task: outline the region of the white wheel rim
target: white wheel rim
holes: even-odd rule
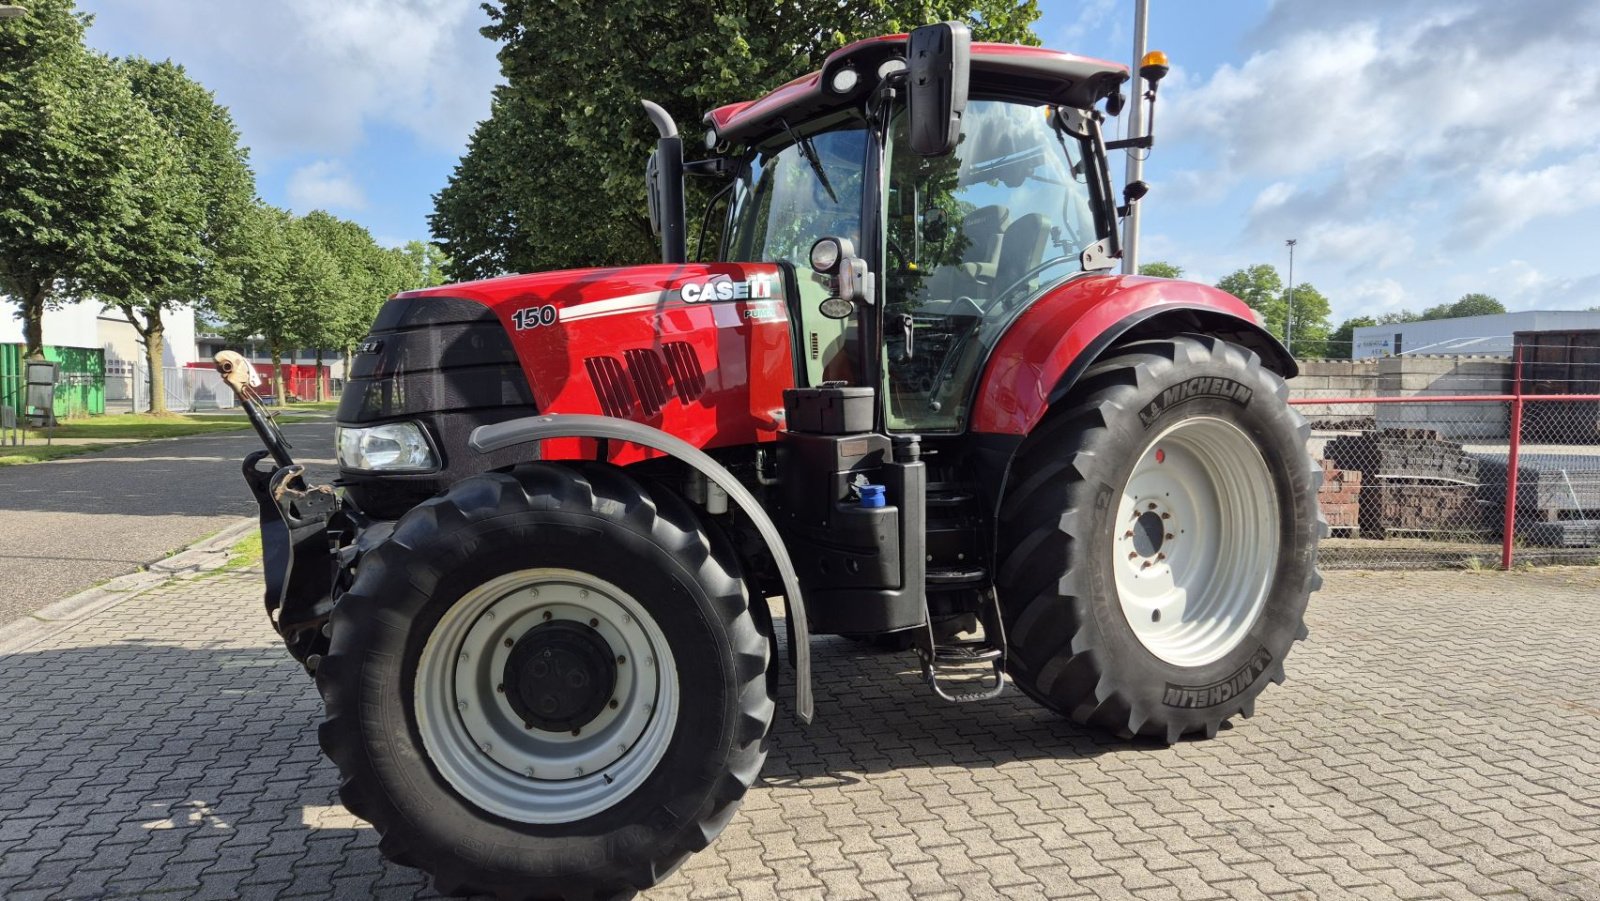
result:
[[[443,777],[466,799],[487,811],[522,823],[572,823],[603,811],[627,797],[652,774],[670,743],[676,722],[680,695],[675,662],[663,632],[647,611],[618,587],[588,574],[564,569],[530,569],[503,575],[468,592],[447,611],[422,650],[415,681],[415,714],[425,750]],[[581,623],[596,632],[618,661],[611,702],[573,733],[551,731],[527,724],[502,690],[513,645],[533,628],[549,622]]]
[[[1218,660],[1236,648],[1260,616],[1279,555],[1279,509],[1271,472],[1255,442],[1234,424],[1214,417],[1193,417],[1167,428],[1143,449],[1124,488],[1112,525],[1113,568],[1121,609],[1134,635],[1156,658],[1181,667],[1196,667]]]

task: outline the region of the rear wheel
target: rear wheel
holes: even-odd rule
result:
[[[701,528],[692,510],[668,491],[649,488],[612,467],[543,464],[468,479],[402,517],[391,538],[363,560],[355,583],[334,610],[332,646],[316,676],[328,708],[321,744],[342,772],[341,799],[382,833],[381,848],[392,860],[429,870],[444,893],[490,893],[503,898],[584,898],[624,896],[655,883],[720,832],[760,770],[773,707],[766,680],[770,631],[753,613],[733,552],[720,537]]]
[[[1075,719],[1123,735],[1173,740],[1190,733],[1213,735],[1232,715],[1253,713],[1254,700],[1269,681],[1283,681],[1283,660],[1294,641],[1306,635],[1303,618],[1309,594],[1321,584],[1313,563],[1322,528],[1316,502],[1317,474],[1305,450],[1307,426],[1286,403],[1286,385],[1247,350],[1209,337],[1182,337],[1131,345],[1122,354],[1092,366],[1070,398],[1027,439],[1015,462],[1001,516],[999,586],[1010,648],[1009,668],[1015,684],[1042,703]]]

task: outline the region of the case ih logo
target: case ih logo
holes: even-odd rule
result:
[[[681,285],[678,290],[682,300],[687,303],[760,299],[773,298],[773,286],[771,277],[756,277],[741,281],[734,281],[728,276],[718,275],[701,282],[692,282]]]

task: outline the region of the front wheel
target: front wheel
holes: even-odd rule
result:
[[[1199,336],[1138,343],[1088,369],[1072,396],[1020,448],[1002,508],[999,547],[1007,549],[998,574],[1013,679],[1029,696],[1077,721],[1127,736],[1148,736],[1171,742],[1191,732],[1211,736],[1233,715],[1249,715],[1265,684],[1284,678],[1283,661],[1294,641],[1307,635],[1303,620],[1309,594],[1319,586],[1314,551],[1322,530],[1316,497],[1319,473],[1306,452],[1307,425],[1286,403],[1287,386],[1252,353],[1228,342]]]
[[[691,509],[668,491],[648,487],[612,467],[543,463],[466,480],[402,517],[390,539],[362,561],[355,583],[334,610],[331,647],[316,676],[328,709],[320,741],[342,774],[341,797],[351,811],[375,824],[390,859],[429,871],[446,894],[489,893],[504,898],[600,898],[625,896],[655,883],[720,832],[761,767],[773,706],[767,687],[768,629],[754,614],[735,556],[721,536],[701,527]]]

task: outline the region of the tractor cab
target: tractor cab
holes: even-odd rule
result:
[[[798,296],[792,307],[806,387],[841,382],[874,388],[881,400],[874,424],[885,431],[960,433],[965,427],[982,362],[1014,319],[1045,291],[1079,274],[1111,268],[1117,252],[1116,215],[1096,105],[1106,100],[1117,109],[1126,67],[1063,53],[1012,45],[970,43],[963,26],[946,24],[851,44],[830,56],[822,70],[789,83],[761,100],[719,107],[705,116],[707,149],[726,155],[688,165],[691,173],[717,173],[730,180],[706,214],[725,208],[719,260],[784,262],[795,271]],[[839,298],[840,273],[854,258],[866,277],[846,281],[856,296]]]

